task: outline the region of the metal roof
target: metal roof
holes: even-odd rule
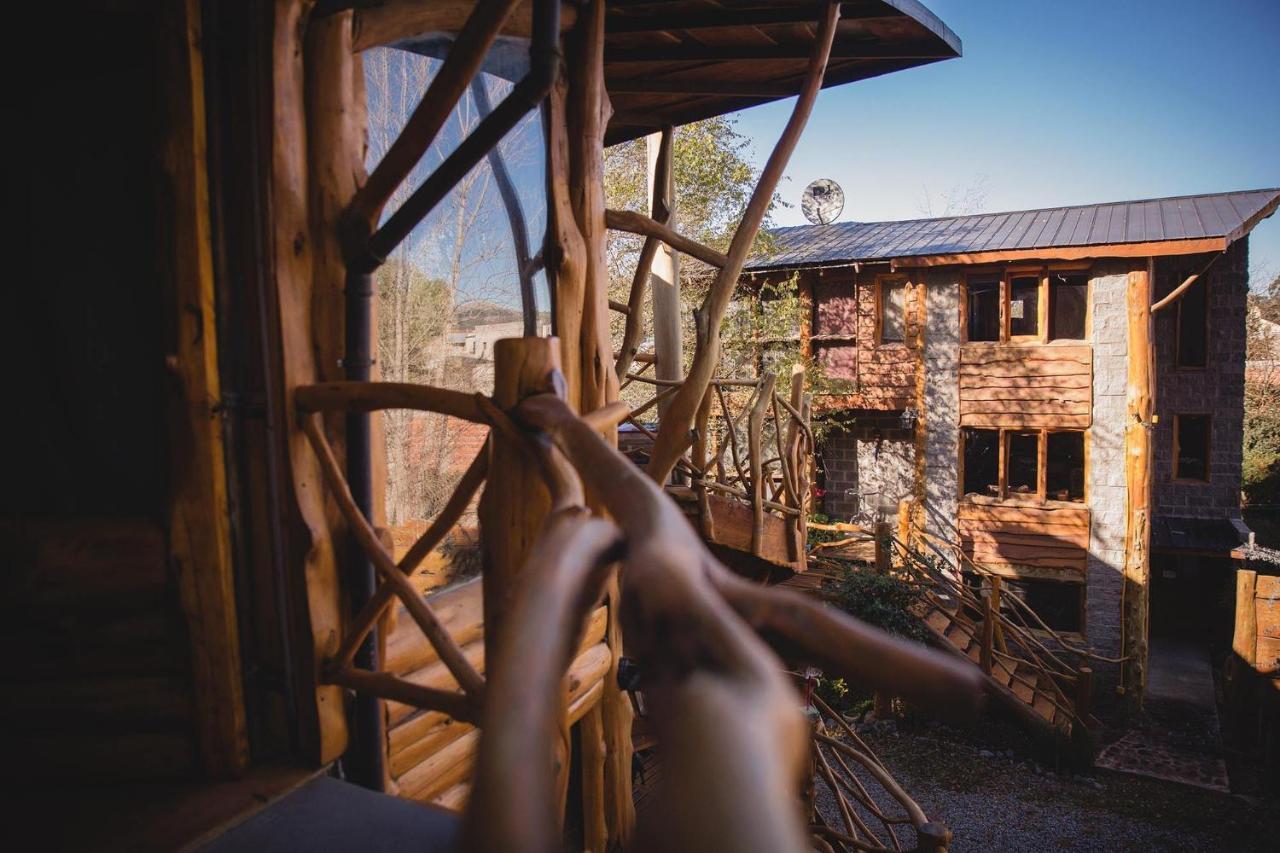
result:
[[[776,252],[751,259],[746,269],[759,270],[840,262],[886,260],[1003,251],[1098,246],[1219,238],[1229,244],[1245,234],[1280,205],[1280,189],[1266,189],[998,213],[888,222],[849,222],[776,228],[770,232],[776,241]]]

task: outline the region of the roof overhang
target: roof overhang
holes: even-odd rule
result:
[[[705,0],[625,0],[609,3],[606,21],[605,74],[614,113],[607,132],[607,145],[646,135],[667,125],[678,125],[797,95],[803,80],[825,4],[811,0],[721,0],[713,6]],[[843,3],[824,84],[826,88],[960,56],[961,40],[918,0],[851,0]]]

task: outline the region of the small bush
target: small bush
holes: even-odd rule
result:
[[[920,642],[924,641],[926,635],[917,618],[909,610],[919,599],[919,590],[906,581],[893,576],[876,574],[868,569],[855,569],[850,567],[845,569],[842,578],[825,590],[829,600],[836,606],[853,616],[893,634]]]

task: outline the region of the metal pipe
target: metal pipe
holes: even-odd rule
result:
[[[378,697],[370,693],[357,691],[352,716],[353,739],[343,761],[344,774],[349,781],[375,791],[384,789],[385,741]],[[343,364],[346,380],[369,381],[373,364],[372,347],[372,306],[374,294],[372,273],[348,269],[345,291],[345,349]],[[346,419],[346,477],[354,502],[366,519],[372,521],[373,487],[371,456],[371,412],[348,412]],[[346,581],[353,612],[361,609],[376,593],[376,577],[373,565],[355,537],[349,537]],[[370,671],[379,671],[377,632],[372,630],[356,652],[355,666]]]

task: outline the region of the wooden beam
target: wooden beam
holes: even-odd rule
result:
[[[1153,314],[1178,301],[1193,284],[1202,277],[1217,260],[1222,257],[1224,253],[1220,253],[1212,257],[1200,271],[1189,276],[1171,292],[1153,304],[1151,309]]]
[[[309,660],[300,660],[300,670],[311,675],[315,701],[301,705],[302,725],[307,734],[304,749],[316,765],[334,761],[346,751],[348,736],[343,689],[319,682],[320,663],[336,650],[343,627],[342,597],[335,548],[333,521],[327,510],[320,463],[313,453],[294,400],[295,389],[320,381],[325,375],[316,358],[322,347],[313,339],[314,287],[313,241],[305,238],[311,227],[302,40],[311,3],[304,0],[277,0],[272,39],[269,193],[270,206],[266,219],[271,229],[267,247],[278,328],[272,330],[278,341],[283,375],[290,480],[289,534],[286,544],[293,574],[304,586],[307,621],[312,640]]]
[[[358,52],[381,46],[390,45],[428,33],[439,32],[455,33],[462,30],[476,5],[475,0],[381,0],[375,4],[368,4],[355,11],[353,50]],[[498,29],[500,35],[529,39],[532,33],[532,3],[519,3]],[[568,31],[576,21],[577,5],[563,2],[560,11],[561,31]]]
[[[608,61],[611,67],[620,64],[648,64],[678,62],[731,62],[744,61],[809,60],[813,51],[813,44],[763,45],[704,45],[696,43],[686,43],[678,45],[616,48],[609,50]],[[842,45],[840,53],[833,55],[833,59],[845,63],[855,60],[902,60],[920,61],[947,59],[954,55],[945,48],[933,49],[932,45],[887,45],[875,43],[871,44]],[[814,20],[820,19],[822,13],[820,9]]]
[[[1236,572],[1236,593],[1235,614],[1232,649],[1235,656],[1249,669],[1253,669],[1256,663],[1257,647],[1257,614],[1258,606],[1256,600],[1257,572],[1239,568]]]
[[[1122,654],[1128,659],[1124,666],[1124,686],[1131,708],[1140,709],[1146,683],[1148,647],[1148,614],[1150,570],[1150,522],[1152,479],[1151,433],[1153,426],[1155,386],[1151,302],[1154,260],[1149,258],[1146,267],[1129,272],[1127,294],[1128,354],[1127,412],[1125,436],[1125,461],[1127,509],[1122,608]]]
[[[796,95],[797,86],[781,84],[771,81],[737,83],[715,78],[690,77],[682,76],[672,79],[651,78],[611,79],[609,83],[610,94],[672,94],[739,97],[766,100]]]
[[[238,776],[247,766],[249,757],[231,553],[230,524],[222,427],[210,213],[204,83],[200,38],[200,4],[195,0],[169,5],[164,15],[170,122],[165,129],[163,165],[172,247],[173,326],[176,350],[167,359],[178,386],[170,421],[173,433],[172,482],[169,509],[169,546],[189,630],[199,752],[206,773],[215,777]]]
[[[739,225],[732,239],[726,261],[711,286],[696,316],[697,335],[696,350],[686,383],[672,401],[646,471],[655,482],[664,482],[690,444],[689,431],[719,362],[721,349],[720,330],[723,317],[740,278],[743,266],[754,242],[782,175],[806,124],[823,81],[839,17],[839,5],[833,3],[827,9],[819,29],[808,65],[805,81],[790,118],[765,165]]]
[[[722,268],[728,263],[728,257],[724,254],[694,241],[655,219],[630,211],[606,210],[606,223],[609,228],[658,239],[680,252],[687,254],[713,267]]]
[[[1203,238],[1136,243],[1034,248],[916,256],[895,258],[890,261],[894,269],[904,268],[993,263],[1020,260],[1071,260],[1113,258],[1144,258],[1154,256],[1193,254],[1224,251],[1228,245],[1223,238]]]

